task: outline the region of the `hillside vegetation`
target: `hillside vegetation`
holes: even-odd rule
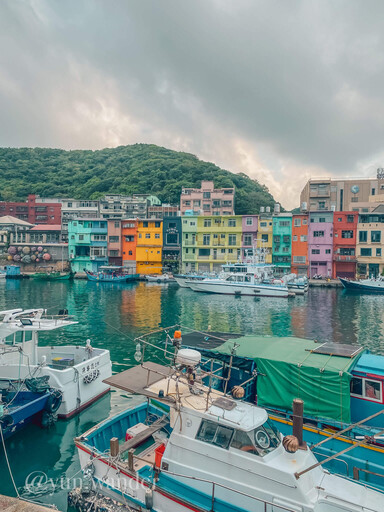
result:
[[[234,174],[218,167],[212,163],[202,161],[192,154],[174,151],[153,145],[137,144],[95,151],[87,150],[66,151],[57,149],[35,148],[0,148],[0,200],[8,201],[25,200],[30,192],[45,197],[68,197],[90,199],[97,199],[107,193],[116,193],[129,195],[135,193],[150,193],[159,197],[163,202],[178,203],[182,187],[199,187],[202,179],[214,180],[216,188],[236,186],[236,214],[259,213],[259,206],[273,206],[274,200],[266,187],[242,173]]]

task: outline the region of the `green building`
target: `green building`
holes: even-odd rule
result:
[[[98,271],[99,267],[108,264],[107,247],[107,238],[108,232],[107,221],[102,219],[91,219],[86,218],[71,220],[68,224],[68,249],[70,262],[72,271],[77,272],[83,272],[83,268],[92,271]]]
[[[282,213],[273,215],[272,252],[272,263],[276,266],[275,271],[276,274],[281,274],[290,273],[291,265],[292,241],[292,214],[288,213]]]

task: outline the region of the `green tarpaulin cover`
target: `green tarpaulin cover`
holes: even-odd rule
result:
[[[236,357],[255,361],[258,370],[262,375],[257,376],[257,391],[258,405],[268,407],[291,410],[293,398],[301,398],[304,402],[304,411],[307,416],[319,417],[332,419],[342,422],[350,422],[350,382],[351,376],[349,371],[355,362],[355,358],[319,354],[312,352],[320,344],[310,340],[292,337],[283,337],[279,338],[269,337],[244,336],[233,340],[229,340],[222,345],[212,350],[221,360],[223,355],[230,355],[235,343],[239,345],[236,350]]]

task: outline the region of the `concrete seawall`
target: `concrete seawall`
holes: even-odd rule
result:
[[[40,505],[36,505],[16,498],[12,498],[7,496],[0,495],[0,510],[3,512],[45,512],[52,511],[52,508],[48,508]]]

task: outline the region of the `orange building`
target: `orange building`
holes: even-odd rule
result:
[[[300,276],[308,276],[308,246],[307,242],[308,230],[308,214],[294,214],[292,217],[292,250],[291,271]]]
[[[163,237],[162,220],[149,220],[138,219],[136,252],[136,272],[140,274],[162,274],[162,253]]]
[[[123,266],[127,267],[132,268],[136,271],[136,249],[137,243],[138,219],[132,219],[130,220],[125,220],[121,221],[122,259]]]

